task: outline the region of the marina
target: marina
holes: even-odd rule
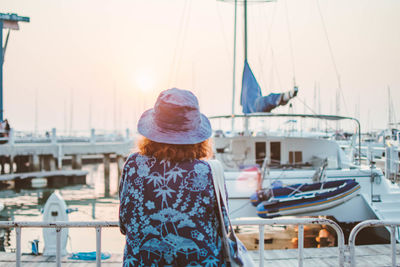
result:
[[[397,71],[400,60],[398,28],[400,4],[392,2],[366,3],[361,7],[357,1],[334,1],[261,0],[147,1],[102,3],[94,0],[55,3],[45,0],[40,5],[6,0],[0,11],[0,266],[72,266],[197,266],[212,267],[221,265],[223,252],[230,254],[232,250],[248,251],[256,266],[343,266],[400,266],[400,123],[397,118],[400,80]],[[203,160],[209,156],[222,164],[219,174]],[[218,177],[225,185],[227,204],[223,193],[221,206],[216,183]],[[226,213],[233,226],[226,233]],[[135,150],[141,154],[129,157]],[[228,248],[236,241],[236,248]]]

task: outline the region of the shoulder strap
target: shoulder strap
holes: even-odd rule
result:
[[[226,194],[222,194],[221,189],[223,187],[225,192],[224,181],[223,168],[220,162],[216,160],[210,160],[206,162],[208,162],[211,168],[215,194],[217,202],[218,208],[219,218],[221,229],[222,237],[221,241],[225,253],[225,261],[230,263],[230,254],[231,254],[228,242],[228,235],[226,231],[225,222],[223,217],[222,208],[224,205],[227,212],[226,203]],[[222,203],[220,202],[222,198]]]
[[[228,207],[226,198],[227,196],[225,186],[224,170],[222,164],[217,160],[207,160],[210,165],[212,172],[213,180],[216,191],[220,193],[221,194],[222,202],[221,204],[227,209]]]

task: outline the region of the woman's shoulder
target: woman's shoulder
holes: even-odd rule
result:
[[[193,170],[198,173],[202,173],[205,174],[210,172],[210,166],[207,160],[203,160],[195,159],[185,163],[185,165],[189,168],[195,169]]]
[[[144,165],[153,166],[156,161],[157,161],[154,157],[150,157],[145,155],[143,155],[137,152],[130,154],[126,160],[125,163],[126,166],[130,166],[137,165],[137,166]]]
[[[127,167],[129,166],[138,165],[136,164],[138,157],[144,157],[137,152],[133,152],[135,153],[131,153],[127,158],[125,162],[125,166]]]
[[[137,152],[133,153],[129,154],[129,155],[126,160],[126,163],[130,162],[135,161],[136,158],[139,154],[140,153]]]

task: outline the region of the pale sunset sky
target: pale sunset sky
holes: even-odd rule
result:
[[[20,31],[11,31],[4,66],[4,115],[16,131],[45,131],[55,127],[60,132],[69,130],[86,131],[90,128],[113,130],[129,128],[135,131],[137,119],[145,109],[152,107],[159,92],[172,87],[192,90],[199,98],[201,109],[207,116],[231,113],[232,92],[234,4],[210,0],[0,0],[0,13],[13,13],[30,17],[31,23],[20,23]],[[316,112],[335,114],[335,101],[339,75],[341,87],[341,115],[359,117],[365,130],[387,127],[388,118],[388,87],[390,87],[395,119],[400,122],[400,0],[277,0],[276,2],[248,4],[248,60],[264,94],[290,90],[293,86],[294,76],[299,87],[299,97],[292,102],[296,113],[312,112],[304,104]],[[239,102],[243,61],[243,9],[241,4],[238,8],[236,89],[236,113],[241,113]],[[279,108],[274,112],[288,112],[288,106]],[[319,87],[320,97],[314,97],[315,87]],[[321,102],[315,107],[315,99]]]

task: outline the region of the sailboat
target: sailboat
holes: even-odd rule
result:
[[[326,184],[334,184],[338,189],[348,186],[351,197],[347,197],[333,205],[326,205],[319,209],[298,209],[295,215],[308,216],[330,216],[342,224],[359,222],[369,219],[383,219],[400,220],[400,187],[386,179],[381,170],[373,167],[361,166],[360,161],[355,164],[347,157],[336,141],[317,137],[296,135],[286,132],[274,132],[266,130],[267,126],[265,120],[269,118],[298,118],[321,119],[333,122],[343,120],[349,120],[356,123],[360,137],[360,124],[357,119],[349,117],[333,115],[307,114],[280,114],[268,112],[259,112],[253,105],[247,113],[247,104],[252,105],[260,95],[258,95],[259,86],[252,73],[247,60],[246,41],[242,87],[242,100],[243,114],[230,114],[210,117],[215,133],[213,137],[215,157],[224,165],[226,182],[229,198],[230,216],[234,218],[257,216],[257,208],[252,205],[250,197],[258,190],[271,187],[278,182],[282,188],[295,184],[303,185],[315,183],[313,176],[316,170],[326,161],[325,180]],[[250,166],[257,166],[265,176],[260,185],[255,182],[257,175],[256,171],[244,171]],[[240,121],[243,126],[241,129],[223,129],[222,126],[240,125],[233,120]],[[390,232],[376,229],[378,235],[388,240]],[[282,212],[273,213],[273,216],[288,215]],[[245,22],[247,1],[244,0]],[[252,103],[244,103],[246,96]],[[328,191],[321,191],[314,194],[326,193]],[[248,90],[253,90],[248,98]],[[361,151],[359,142],[357,151]],[[244,182],[248,176],[248,183]],[[247,39],[245,28],[245,40]]]

